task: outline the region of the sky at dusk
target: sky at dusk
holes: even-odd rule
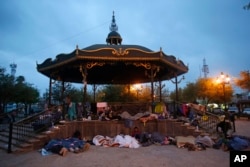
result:
[[[243,6],[249,3],[249,0],[157,0],[153,1],[149,0],[129,0],[125,1],[113,0],[44,0],[40,1],[30,0],[4,0],[0,2],[0,67],[6,68],[6,73],[10,73],[10,63],[17,63],[17,69],[16,76],[24,76],[27,82],[32,84],[43,94],[49,85],[49,79],[37,71],[36,64],[40,64],[48,58],[54,59],[59,53],[71,53],[76,47],[77,44],[79,48],[84,48],[94,44],[106,44],[106,38],[109,32],[113,11],[114,11],[119,33],[123,39],[122,44],[140,45],[148,48],[154,51],[159,51],[161,47],[163,52],[168,55],[172,55],[181,60],[189,67],[189,71],[185,75],[185,80],[181,82],[181,87],[190,82],[194,82],[200,77],[204,76],[202,71],[203,61],[205,59],[209,69],[208,77],[218,77],[221,71],[233,78],[239,77],[240,71],[250,70],[250,10],[244,10]],[[165,85],[170,91],[174,91],[174,84],[169,81],[165,81]]]

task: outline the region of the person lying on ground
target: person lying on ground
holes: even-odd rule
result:
[[[118,134],[120,135],[116,135],[114,138],[106,136],[107,137],[105,137],[101,135],[96,135],[93,139],[93,141],[94,145],[99,146],[109,147],[113,147],[130,148],[139,148],[140,146],[138,141],[133,137],[129,135]]]
[[[246,149],[249,149],[250,145],[250,139],[244,136],[232,136],[226,139],[224,138],[219,138],[215,144],[214,143],[213,148],[218,149],[222,148],[225,151],[242,151]]]
[[[48,142],[44,147],[45,150],[54,153],[64,156],[66,155],[68,151],[76,153],[78,153],[86,151],[90,148],[90,144],[80,138],[81,135],[80,134],[77,130],[73,135],[72,137],[64,139],[53,139]]]

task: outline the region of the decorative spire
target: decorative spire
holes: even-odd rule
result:
[[[121,46],[122,39],[120,35],[117,31],[118,31],[118,26],[117,26],[115,21],[114,10],[113,12],[112,21],[110,26],[109,28],[111,32],[109,33],[107,38],[106,39],[107,44],[113,45],[117,45],[120,44]]]
[[[118,27],[115,22],[115,19],[114,12],[113,10],[112,22],[110,26],[110,31],[118,31]]]

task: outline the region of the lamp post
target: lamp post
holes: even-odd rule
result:
[[[225,88],[226,84],[229,84],[230,82],[230,78],[227,74],[226,76],[222,71],[221,74],[219,77],[218,76],[216,81],[217,83],[222,85],[223,97],[223,101],[225,109],[226,107],[226,93]]]
[[[183,75],[182,78],[181,77],[179,81],[176,74],[175,78],[175,81],[170,80],[172,81],[171,82],[175,84],[175,90],[176,94],[175,92],[176,97],[175,98],[174,113],[174,120],[177,116],[177,103],[179,100],[178,89],[178,85],[181,81],[185,79],[185,78]]]

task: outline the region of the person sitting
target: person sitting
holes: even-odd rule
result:
[[[230,135],[230,131],[232,128],[230,122],[228,120],[224,119],[224,120],[218,123],[216,127],[216,131],[218,132],[222,132],[223,133],[223,137],[226,138],[230,136],[231,134]]]

